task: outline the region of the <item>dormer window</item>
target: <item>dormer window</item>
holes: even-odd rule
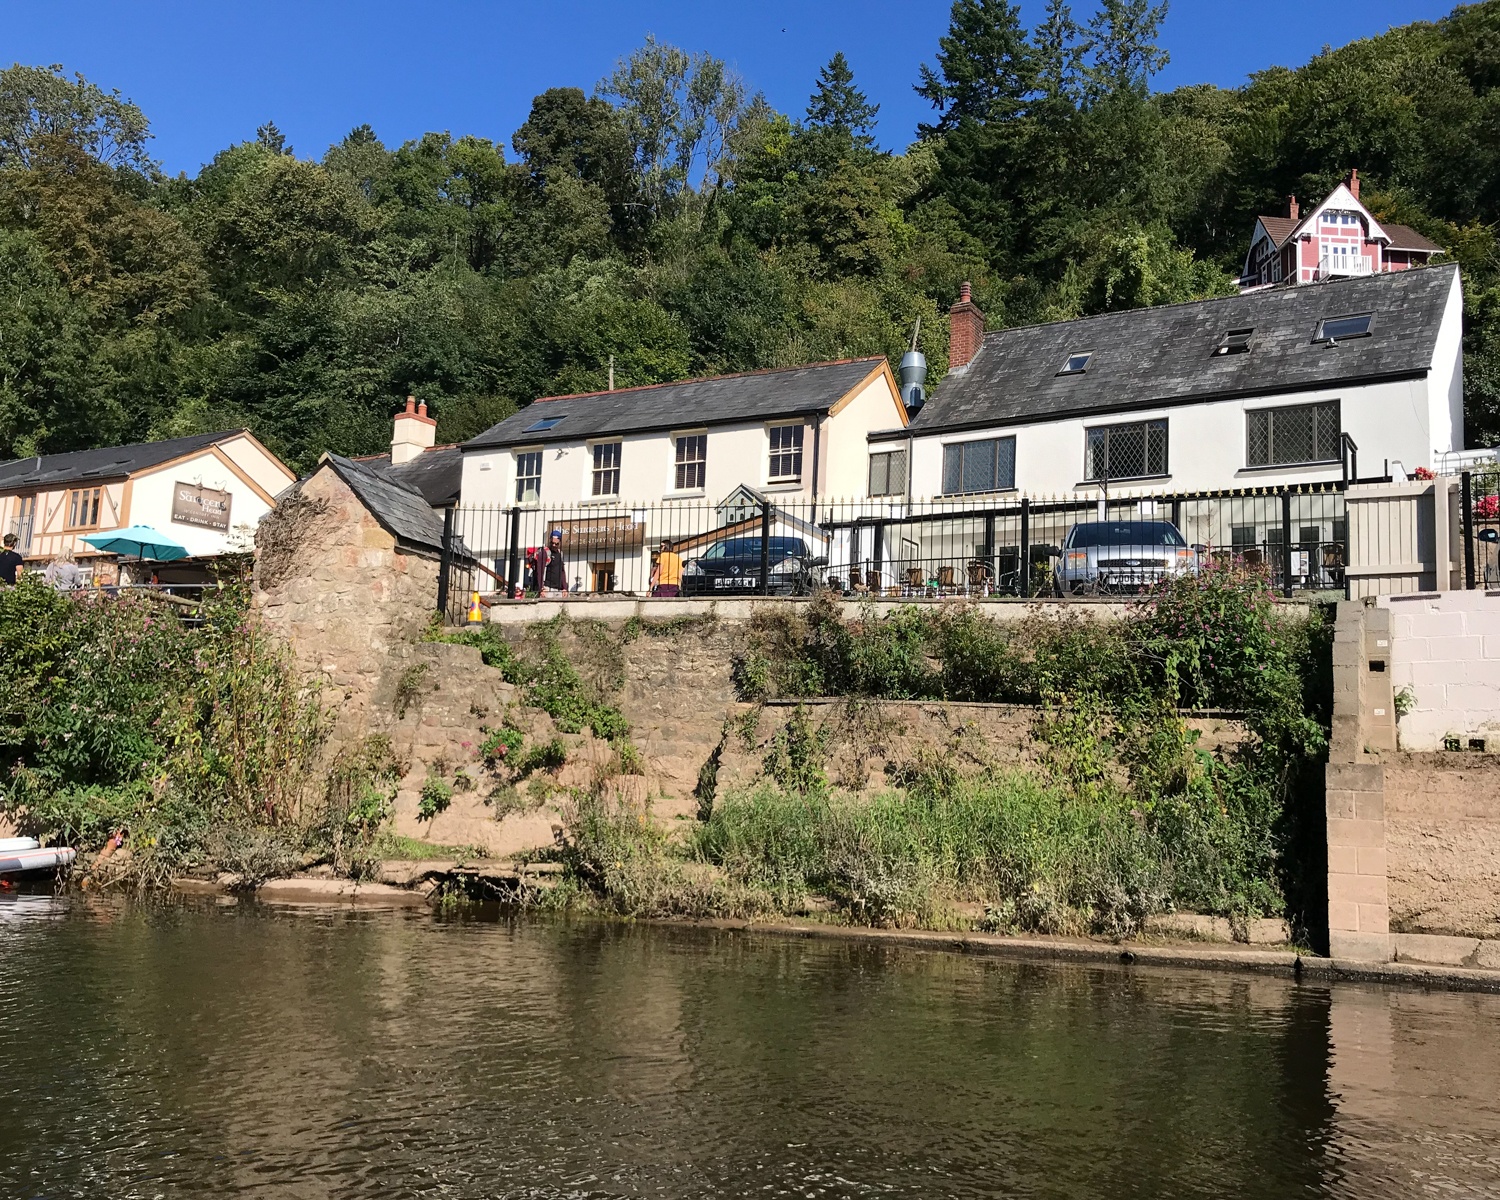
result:
[[[1092,357],[1093,351],[1086,352],[1075,352],[1068,357],[1063,367],[1057,374],[1062,375],[1080,374],[1085,372]]]
[[[1213,352],[1215,356],[1243,353],[1248,352],[1254,331],[1253,326],[1239,329],[1229,329],[1223,336]]]
[[[523,432],[528,433],[532,433],[548,431],[554,428],[560,424],[564,418],[558,417],[556,418],[546,418],[538,420],[526,428]]]
[[[1314,340],[1332,343],[1353,338],[1370,336],[1373,322],[1373,313],[1363,313],[1322,319],[1319,323]]]

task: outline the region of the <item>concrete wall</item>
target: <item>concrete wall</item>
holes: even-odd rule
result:
[[[1468,750],[1470,739],[1483,739],[1488,750],[1500,749],[1500,592],[1475,590],[1382,597],[1379,604],[1391,614],[1391,682],[1394,690],[1410,696],[1411,708],[1398,721],[1399,748],[1410,751],[1441,751],[1447,738],[1457,738],[1462,749]]]
[[[1325,778],[1330,952],[1334,958],[1370,961],[1404,960],[1452,965],[1500,967],[1500,754],[1467,751],[1411,754],[1398,749],[1398,737],[1405,742],[1411,713],[1397,720],[1394,700],[1404,669],[1436,655],[1435,678],[1447,678],[1451,665],[1483,648],[1485,634],[1462,634],[1469,612],[1491,608],[1480,593],[1452,593],[1436,596],[1340,602],[1335,630],[1333,731]],[[1476,685],[1433,682],[1424,688],[1467,688]],[[1426,729],[1435,728],[1444,710],[1434,709]]]

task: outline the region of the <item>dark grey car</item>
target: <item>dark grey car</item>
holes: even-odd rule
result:
[[[1125,520],[1082,522],[1073,526],[1065,539],[1054,576],[1057,594],[1141,592],[1172,576],[1196,573],[1200,563],[1200,549],[1190,546],[1176,526],[1170,521]]]

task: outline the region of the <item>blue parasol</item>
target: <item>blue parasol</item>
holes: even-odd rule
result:
[[[122,555],[132,555],[144,560],[167,562],[188,557],[188,551],[184,546],[149,526],[135,525],[124,528],[85,536],[82,540],[99,550]]]

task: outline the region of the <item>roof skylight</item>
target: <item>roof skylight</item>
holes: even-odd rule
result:
[[[1373,313],[1362,313],[1321,319],[1314,340],[1318,341],[1335,342],[1360,337],[1370,336],[1373,322]]]
[[[550,430],[560,424],[564,417],[559,417],[555,418],[545,418],[537,421],[525,428],[524,432],[529,433],[542,432]]]
[[[1093,351],[1077,352],[1070,354],[1058,375],[1076,374],[1085,372],[1092,357]]]
[[[1250,349],[1250,344],[1254,331],[1253,327],[1227,330],[1213,352],[1215,356],[1220,356],[1239,353],[1247,353]]]

